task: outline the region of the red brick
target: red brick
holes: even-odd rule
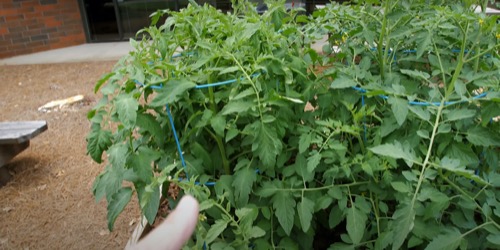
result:
[[[13,15],[7,16],[5,18],[6,22],[11,22],[17,20],[23,20],[24,16],[21,14],[17,15]]]
[[[0,35],[8,34],[9,33],[7,28],[3,27],[0,27]]]
[[[1,9],[0,10],[0,16],[8,16],[20,14],[19,13],[17,9],[3,8]]]
[[[63,24],[62,23],[61,21],[57,21],[53,19],[48,19],[44,21],[45,27],[51,28],[54,27],[59,27]]]

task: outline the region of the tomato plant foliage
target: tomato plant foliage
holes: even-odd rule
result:
[[[107,166],[94,182],[93,191],[97,201],[105,197],[108,203],[109,229],[135,192],[144,215],[151,224],[158,210],[161,193],[167,194],[169,183],[177,183],[183,193],[190,193],[200,200],[202,213],[197,229],[188,246],[200,249],[205,245],[212,249],[269,248],[303,249],[342,248],[392,249],[407,248],[450,249],[463,248],[482,249],[498,247],[500,232],[499,169],[500,125],[496,120],[500,113],[500,67],[498,18],[472,13],[470,2],[435,5],[426,1],[388,1],[346,5],[332,4],[308,17],[293,11],[287,13],[282,2],[268,4],[270,9],[260,16],[248,2],[237,2],[232,13],[223,13],[208,5],[200,6],[193,2],[180,12],[159,11],[153,15],[153,25],[142,30],[143,40],[130,40],[134,50],[95,85],[104,97],[88,115],[93,127],[87,139],[89,155],[100,164],[105,151]],[[326,35],[330,38],[320,54],[310,45]],[[168,16],[164,23],[156,24],[162,15]]]

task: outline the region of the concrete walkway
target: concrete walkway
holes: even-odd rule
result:
[[[133,49],[128,42],[111,42],[109,43],[91,43],[51,50],[30,54],[12,57],[10,58],[0,59],[0,65],[15,65],[38,64],[48,64],[61,63],[82,62],[107,61],[116,61]],[[323,39],[312,45],[312,48],[318,51],[322,51],[323,45],[327,43],[327,35]]]
[[[117,60],[128,53],[132,49],[129,42],[112,42],[110,43],[92,43],[52,50],[2,59],[0,59],[0,65],[12,65],[35,64],[48,64],[57,63],[80,62],[105,61],[112,61]]]

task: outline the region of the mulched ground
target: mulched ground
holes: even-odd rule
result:
[[[135,199],[118,218],[113,232],[107,231],[106,202],[96,203],[90,189],[94,179],[104,167],[93,162],[86,154],[86,143],[85,138],[89,130],[89,123],[86,118],[86,114],[96,103],[99,97],[93,93],[93,85],[101,75],[111,70],[115,62],[95,62],[64,64],[8,66],[0,66],[0,121],[47,120],[49,129],[33,139],[29,148],[18,156],[7,166],[13,175],[12,180],[5,186],[0,188],[0,249],[123,249],[137,223],[140,213]],[[85,101],[60,110],[47,113],[36,110],[42,105],[53,100],[65,98],[80,94],[85,95]]]

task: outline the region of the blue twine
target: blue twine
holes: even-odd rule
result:
[[[168,104],[166,104],[165,107],[174,138],[179,156],[180,156],[181,164],[184,170],[187,179],[189,182],[189,176],[187,170],[187,165],[186,165],[179,139],[177,133],[174,123],[172,115]],[[215,83],[209,83],[195,86],[195,89],[200,89],[219,86],[230,84],[238,81],[238,79],[233,79]],[[195,186],[196,185],[215,186],[216,182],[207,182],[205,183],[195,182]],[[163,83],[159,85],[148,86],[153,89],[160,89],[163,87]],[[146,85],[134,79],[133,82],[142,87],[146,87]],[[262,74],[258,72],[251,75],[252,78],[257,77]],[[183,56],[179,54],[174,56],[178,57]],[[178,179],[181,181],[184,179],[180,178]],[[239,79],[244,79],[244,76]],[[255,171],[258,173],[258,169]]]
[[[409,105],[420,106],[439,106],[442,104],[439,102],[427,102],[409,101],[408,103]],[[458,101],[452,101],[444,102],[443,106],[448,106],[463,103],[469,102],[469,100],[462,100]],[[366,114],[364,114],[363,117],[364,139],[365,143],[366,141],[367,135],[366,118]],[[487,93],[488,92],[486,92],[479,95],[472,97],[471,100],[475,100],[480,99],[486,97]],[[359,87],[353,86],[355,87],[350,87],[353,89],[363,94],[367,93],[367,90],[364,89]],[[365,105],[365,101],[364,96],[366,95],[362,95],[361,98],[361,104],[363,108]],[[381,99],[387,100],[389,97],[385,95],[378,95]]]

